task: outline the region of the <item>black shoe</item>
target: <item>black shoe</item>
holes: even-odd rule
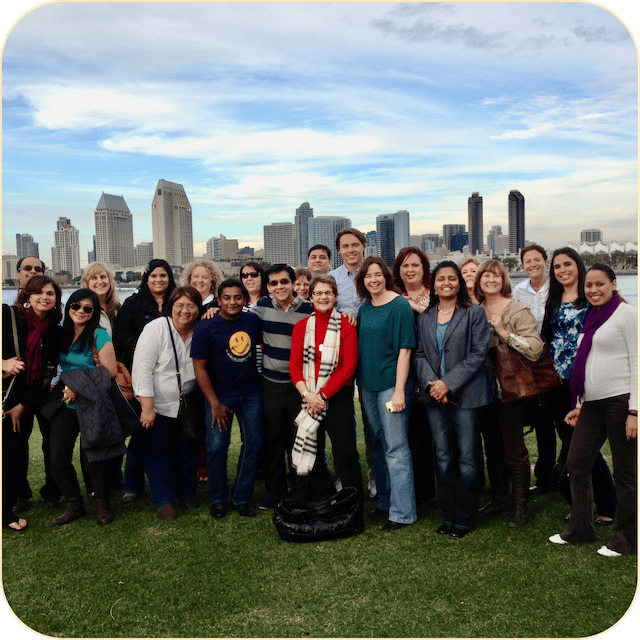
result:
[[[18,498],[16,504],[12,510],[15,513],[19,513],[24,512],[28,510],[30,506],[29,499],[23,498]]]
[[[227,510],[225,503],[218,503],[210,506],[210,515],[214,518],[218,519],[222,518],[226,516]]]
[[[399,530],[405,526],[406,526],[404,523],[400,523],[392,521],[389,520],[382,528],[382,531],[389,532],[395,531]]]
[[[440,534],[441,535],[446,535],[451,533],[453,529],[454,528],[450,525],[445,523],[443,523],[436,529],[436,533]]]
[[[239,516],[246,517],[256,517],[256,510],[251,507],[247,504],[237,505],[232,505],[233,509],[237,511]]]
[[[44,498],[44,503],[47,509],[52,509],[57,508],[62,505],[63,501],[62,496],[52,496],[50,497]]]
[[[469,532],[470,531],[465,529],[461,529],[454,527],[449,534],[451,538],[457,539],[461,539],[465,537]]]
[[[388,511],[384,511],[377,508],[374,508],[368,512],[368,516],[373,520],[377,520],[388,519],[389,513]]]

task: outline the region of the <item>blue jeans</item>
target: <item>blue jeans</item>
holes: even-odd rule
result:
[[[373,448],[374,464],[377,492],[379,500],[378,507],[381,511],[389,511],[389,520],[397,523],[409,524],[417,520],[412,459],[408,441],[408,416],[411,409],[413,382],[409,380],[405,388],[406,408],[403,412],[390,413],[384,404],[391,400],[395,388],[380,391],[370,391],[360,387],[365,410],[370,423]]]
[[[219,396],[219,401],[237,415],[242,441],[242,445],[239,457],[236,479],[232,493],[232,503],[236,505],[244,505],[248,503],[253,491],[256,473],[262,449],[262,420],[263,412],[262,393],[259,387],[253,391],[241,396]],[[232,413],[229,417],[229,427],[221,432],[217,426],[211,427],[212,415],[210,403],[206,401],[206,440],[208,475],[208,501],[210,505],[227,502],[228,496],[227,463],[228,448],[230,443]]]
[[[141,451],[144,468],[148,478],[154,504],[157,507],[174,503],[177,497],[195,497],[197,488],[197,443],[188,441],[182,438],[179,420],[157,414],[152,428],[140,434],[143,438]]]
[[[435,449],[439,499],[443,512],[443,523],[460,529],[469,530],[475,528],[478,509],[479,494],[481,487],[481,465],[479,435],[477,421],[478,409],[462,408],[451,403],[447,403],[440,406],[427,408],[427,415],[433,437]]]

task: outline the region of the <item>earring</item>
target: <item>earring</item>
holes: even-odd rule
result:
[[[26,308],[27,309],[31,307],[31,305],[29,301],[28,301],[24,303],[23,308]]]

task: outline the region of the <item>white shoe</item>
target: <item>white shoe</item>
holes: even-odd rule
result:
[[[335,487],[336,491],[338,491],[342,490],[343,486],[341,480],[338,478],[335,482]]]
[[[375,498],[377,495],[377,489],[375,479],[370,479],[368,485],[369,494],[371,498]]]
[[[622,555],[622,554],[610,549],[607,546],[603,546],[597,550],[597,553],[603,556],[608,557],[618,557]]]
[[[548,537],[549,541],[555,544],[564,545],[568,544],[570,543],[562,538],[561,538],[560,534],[555,534],[555,535]]]

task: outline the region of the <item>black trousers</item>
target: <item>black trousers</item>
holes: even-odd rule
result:
[[[10,523],[17,521],[17,517],[12,510],[16,504],[19,489],[18,474],[19,467],[18,463],[19,439],[19,434],[13,431],[13,426],[10,416],[3,416],[2,423],[2,525],[5,526]]]

